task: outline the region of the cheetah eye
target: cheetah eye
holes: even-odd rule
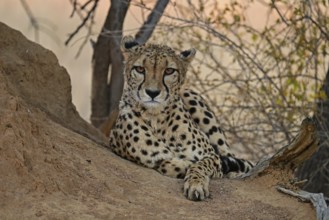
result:
[[[143,74],[145,73],[145,68],[141,66],[135,66],[134,68],[138,73]]]
[[[164,75],[169,75],[173,74],[176,70],[177,69],[171,68],[166,68],[164,72],[166,74]]]

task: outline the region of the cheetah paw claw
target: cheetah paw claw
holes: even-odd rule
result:
[[[189,200],[196,201],[201,201],[209,197],[209,178],[204,178],[206,179],[188,179],[185,181],[184,188],[184,194]]]

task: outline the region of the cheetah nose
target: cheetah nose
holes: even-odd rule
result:
[[[159,90],[152,90],[146,89],[145,91],[147,95],[151,97],[153,99],[159,95],[161,91]]]

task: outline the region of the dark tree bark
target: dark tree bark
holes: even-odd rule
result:
[[[302,189],[312,192],[317,193],[323,192],[326,197],[329,197],[329,66],[328,69],[325,80],[321,89],[326,95],[325,99],[319,101],[317,105],[317,109],[314,118],[316,125],[317,134],[319,141],[318,151],[308,160],[301,166],[297,172],[297,176],[301,179],[306,179],[308,180]]]
[[[140,44],[144,44],[151,36],[164,11],[167,6],[169,2],[169,0],[158,0],[154,8],[143,25],[140,29],[135,38]]]
[[[111,5],[101,32],[95,45],[92,61],[93,64],[92,69],[92,110],[91,121],[94,126],[98,127],[105,121],[109,114],[111,106],[117,106],[122,93],[123,79],[122,71],[123,67],[122,62],[123,58],[120,49],[120,40],[122,37],[122,30],[123,24],[130,2],[129,0],[111,0]],[[110,65],[111,67],[111,74],[110,85],[108,85],[108,76]]]
[[[124,19],[126,15],[130,1],[122,1],[112,0],[110,5],[117,4],[118,10],[112,12],[114,15],[111,21],[110,30],[115,31],[110,33],[110,54],[112,61],[111,73],[110,82],[108,88],[108,101],[109,99],[107,116],[118,108],[119,103],[122,93],[124,81],[123,72],[123,56],[120,49],[120,44],[122,37],[122,32]],[[111,14],[111,11],[108,13]]]
[[[280,175],[287,173],[293,175],[293,171],[312,155],[317,150],[318,144],[318,138],[316,134],[316,123],[314,119],[307,118],[302,121],[300,130],[291,143],[283,147],[270,158],[265,158],[257,163],[250,173],[245,174],[243,178],[252,178],[264,176],[276,171],[279,171]],[[294,182],[290,177],[288,182],[284,183],[284,182],[279,183],[276,188],[281,192],[298,198],[303,201],[312,203],[316,211],[316,218],[320,220],[329,219],[329,209],[322,193],[310,193],[298,189],[299,182]]]

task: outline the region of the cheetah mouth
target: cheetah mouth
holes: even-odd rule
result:
[[[159,106],[160,104],[160,102],[153,100],[149,101],[147,101],[143,102],[144,106],[148,108],[154,108]]]

